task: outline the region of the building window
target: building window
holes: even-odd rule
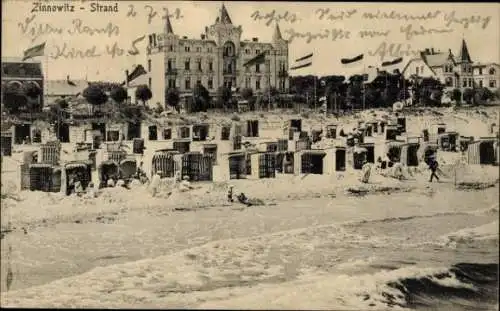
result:
[[[185,52],[190,52],[190,47],[189,46],[185,46]]]
[[[258,49],[256,49],[256,54],[260,54],[260,50]]]
[[[168,128],[169,129],[164,129],[162,135],[163,133],[163,138],[164,140],[168,140],[172,139],[172,129]]]
[[[469,87],[472,88],[473,86],[473,80],[471,77],[469,80]]]
[[[451,77],[447,77],[445,81],[446,85],[446,86],[451,87],[452,85],[452,79]]]
[[[168,59],[167,64],[167,68],[168,70],[172,70],[173,66],[172,68],[172,60],[170,59]]]
[[[173,45],[169,45],[169,50],[170,52],[174,51]]]
[[[481,75],[482,75],[482,68],[478,68],[478,74]]]
[[[496,70],[493,68],[492,67],[489,71],[490,76],[491,75],[495,75],[496,74]]]
[[[208,83],[208,89],[213,89],[213,79],[211,78],[209,78]]]
[[[211,61],[210,60],[208,66],[209,64],[209,71],[213,71],[213,62]]]
[[[175,84],[176,80],[174,79],[169,79],[168,82],[168,87],[171,88],[175,88],[176,86],[176,82]]]
[[[251,52],[251,50],[249,49],[245,49],[245,53],[248,54],[252,53]]]
[[[196,52],[201,52],[201,47],[197,47],[196,50]]]
[[[495,88],[497,87],[496,80],[492,79],[489,81],[489,87],[491,88]]]
[[[207,52],[210,53],[214,52],[213,51],[211,47],[209,47],[208,49],[207,47]]]
[[[151,72],[151,66],[152,68],[151,64],[152,65],[151,63],[151,59],[149,59],[148,62],[148,72]]]
[[[245,86],[246,88],[250,88],[251,86],[251,79],[250,77],[246,77],[245,80]]]
[[[260,83],[261,85],[260,80],[260,78],[257,78],[256,81],[256,90],[260,90],[261,86]]]
[[[256,73],[260,73],[260,64],[256,64],[255,71]]]
[[[421,74],[423,74],[424,68],[424,66],[421,66],[420,69]]]
[[[419,73],[419,67],[416,67],[416,75],[420,74]]]
[[[231,74],[232,72],[232,65],[230,62],[227,66],[227,73]]]
[[[148,85],[151,90],[152,81],[152,79],[150,76],[148,80]]]
[[[189,77],[188,76],[185,80],[185,89],[187,90],[191,89],[191,82]]]
[[[198,70],[201,71],[202,71],[202,63],[201,59],[198,59],[197,64]]]
[[[463,87],[467,87],[467,79],[464,78],[463,81]]]
[[[198,84],[196,85],[201,85],[202,83],[201,79],[197,79],[196,83]]]
[[[479,87],[481,87],[482,89],[483,85],[483,81],[481,80],[479,80]]]
[[[185,70],[190,70],[190,60],[189,59],[185,61]]]

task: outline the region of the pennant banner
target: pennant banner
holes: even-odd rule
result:
[[[307,67],[312,66],[312,61],[313,53],[311,53],[309,54],[304,56],[297,59],[296,58],[296,63],[292,68],[291,66],[290,70],[295,70]]]
[[[363,60],[364,56],[364,54],[361,54],[353,58],[343,58],[341,59],[341,63],[344,65],[348,65],[361,62]]]
[[[24,55],[22,60],[24,61],[31,58],[39,56],[43,56],[45,53],[45,47],[46,43],[45,42],[41,44],[30,48],[24,51]]]
[[[397,58],[391,61],[389,61],[383,62],[381,66],[384,67],[395,65],[402,63],[403,59],[402,57],[398,58]]]

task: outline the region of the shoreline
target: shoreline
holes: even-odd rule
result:
[[[410,179],[401,181],[374,173],[369,183],[365,184],[358,181],[356,174],[347,174],[340,183],[337,176],[314,175],[298,176],[281,176],[275,179],[247,180],[235,180],[230,183],[207,183],[193,184],[200,187],[183,194],[175,190],[169,197],[163,197],[169,189],[163,189],[157,197],[152,197],[145,186],[130,190],[115,188],[102,190],[97,198],[68,197],[58,193],[50,193],[23,191],[16,194],[20,200],[16,201],[10,198],[3,199],[1,228],[2,236],[20,230],[33,230],[39,227],[46,227],[67,223],[111,223],[130,212],[143,211],[152,215],[162,215],[179,212],[193,212],[219,208],[239,209],[252,208],[256,206],[247,207],[237,201],[231,203],[227,202],[226,191],[229,184],[236,187],[235,195],[241,191],[251,198],[262,200],[264,208],[288,202],[316,199],[331,199],[333,203],[337,197],[358,197],[409,192],[432,196],[435,191],[480,191],[499,185],[498,177],[478,173],[472,174],[483,179],[465,178],[456,182],[447,178],[438,183],[430,183],[426,181],[427,174],[418,172]],[[483,170],[492,175],[494,167]],[[27,202],[35,203],[35,206],[28,205]]]

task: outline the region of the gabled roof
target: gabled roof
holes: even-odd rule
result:
[[[436,75],[436,73],[433,68],[428,65],[422,58],[412,58],[414,59],[410,59],[403,69],[402,72],[404,74],[411,63],[420,61],[425,64],[434,75]]]
[[[220,15],[218,19],[219,22],[225,24],[232,24],[232,21],[230,17],[224,4],[222,4],[222,6],[220,10]]]
[[[148,85],[148,76],[146,75],[142,75],[129,82],[128,87],[129,88],[134,88],[139,86],[140,85]]]
[[[447,53],[443,53],[439,52],[440,53],[430,54],[432,55],[424,54],[422,52],[422,58],[427,65],[432,68],[433,67],[441,67],[445,64],[450,60],[454,63],[455,63],[455,61],[451,52]]]
[[[273,41],[283,40],[282,39],[282,37],[280,29],[278,24],[276,24],[275,29],[273,36]]]
[[[466,44],[465,39],[463,39],[460,51],[458,57],[454,58],[457,63],[472,63],[472,61]]]
[[[47,90],[45,95],[58,96],[75,96],[80,93],[88,86],[88,82],[85,80],[70,80],[64,79],[66,80],[47,80],[46,85]]]

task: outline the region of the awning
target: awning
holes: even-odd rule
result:
[[[135,163],[133,164],[137,163],[136,159],[124,159],[120,161],[120,165],[126,163]]]
[[[304,156],[304,154],[315,155],[326,155],[326,152],[322,150],[303,150],[301,151]]]
[[[366,148],[360,147],[355,147],[353,151],[353,152],[358,154],[360,153],[364,153],[368,151]]]
[[[53,168],[52,164],[42,163],[33,163],[35,164],[30,164],[29,167],[32,168]]]
[[[69,163],[64,166],[66,170],[67,169],[82,168],[87,168],[88,166],[88,164],[86,163]]]
[[[99,166],[99,167],[106,166],[118,166],[118,163],[115,161],[111,160],[107,160],[102,162],[101,163]]]

